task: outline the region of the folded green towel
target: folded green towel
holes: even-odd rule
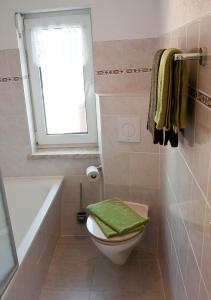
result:
[[[164,51],[160,63],[158,78],[158,84],[157,107],[156,114],[155,116],[156,128],[160,130],[162,129],[169,130],[173,127],[176,133],[179,129],[185,128],[186,124],[186,112],[187,98],[188,80],[187,67],[185,61],[179,61],[175,62],[173,58],[174,54],[181,53],[181,51],[175,48],[171,48]]]
[[[118,198],[114,198],[110,199],[104,200],[94,204],[89,205],[87,208],[94,217],[97,223],[107,237],[115,236],[117,235],[121,235],[139,230],[147,223],[148,223],[149,219],[143,217],[138,214]]]
[[[95,215],[94,218],[96,222],[99,226],[103,232],[107,237],[112,237],[120,235],[119,233],[107,225],[98,218]],[[132,233],[138,231],[145,228],[144,227],[145,225],[140,225],[130,230],[129,230],[124,234]]]

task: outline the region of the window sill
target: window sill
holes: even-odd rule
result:
[[[40,149],[36,151],[29,155],[28,154],[28,159],[35,159],[33,160],[40,159],[59,158],[99,158],[99,149],[97,148],[71,148],[73,149],[67,148],[69,149]]]

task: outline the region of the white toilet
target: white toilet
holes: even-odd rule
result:
[[[135,232],[120,236],[108,238],[106,237],[92,216],[89,216],[86,225],[91,238],[94,243],[102,253],[114,263],[117,264],[124,264],[129,256],[131,252],[134,248],[139,242],[143,236],[145,229],[141,229],[140,231]],[[142,204],[130,202],[125,202],[126,204],[139,214],[148,219],[148,206]]]

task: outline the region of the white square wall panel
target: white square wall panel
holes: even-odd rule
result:
[[[140,142],[141,130],[141,121],[138,117],[132,116],[128,116],[130,117],[119,117],[118,120],[118,141],[121,142]]]

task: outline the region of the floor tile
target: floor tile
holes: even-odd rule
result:
[[[99,291],[139,291],[141,284],[141,278],[139,273],[140,269],[140,265],[135,261],[129,261],[124,265],[115,265],[111,262],[104,258],[99,258],[95,265],[94,276],[93,274],[92,290]]]
[[[79,261],[77,262],[87,261],[94,258],[101,256],[101,254],[93,243],[90,238],[86,237],[61,237],[57,246],[53,259],[53,263],[63,263],[65,264],[72,263],[72,261]]]
[[[92,280],[93,272],[94,267],[92,263],[85,263],[87,264],[80,263],[80,264],[76,261],[77,262],[72,262],[72,264],[53,264],[50,266],[46,281],[44,285],[44,288],[56,290],[62,290],[66,291],[79,290],[86,291],[90,289]]]
[[[136,300],[142,300],[141,295],[139,292],[92,292],[90,298],[90,300],[121,300],[125,299]],[[156,297],[155,299],[157,299]]]
[[[90,292],[83,292],[79,291],[71,292],[66,292],[47,290],[43,290],[40,296],[40,299],[38,300],[89,300],[90,298]]]

